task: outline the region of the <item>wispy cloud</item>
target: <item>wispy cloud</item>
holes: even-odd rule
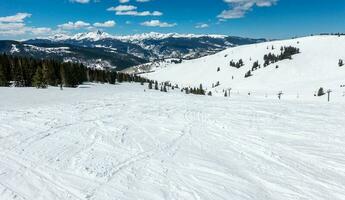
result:
[[[115,11],[119,12],[132,11],[137,9],[137,7],[132,5],[120,5],[116,7],[111,7],[106,10],[109,11]]]
[[[247,12],[252,10],[252,8],[256,6],[259,7],[269,7],[274,5],[279,1],[277,0],[223,0],[224,2],[229,4],[230,9],[228,10],[224,10],[220,15],[219,13],[218,18],[223,19],[233,19],[240,18],[244,17]]]
[[[198,24],[194,27],[200,29],[204,28],[208,28],[210,26],[208,24],[204,23],[200,24]]]
[[[176,23],[172,23],[162,22],[158,20],[153,20],[149,21],[146,21],[140,24],[143,26],[154,27],[160,27],[164,28],[169,27],[173,27],[177,25]]]
[[[59,28],[66,30],[75,30],[79,29],[86,28],[90,27],[90,23],[89,23],[82,21],[77,21],[75,22],[68,22],[64,24],[58,25]]]
[[[70,2],[77,3],[86,4],[90,2],[90,0],[70,0]]]
[[[97,22],[93,24],[94,27],[107,28],[114,27],[116,24],[116,22],[112,20],[104,22],[103,23]]]
[[[0,17],[0,22],[13,23],[23,22],[25,19],[31,17],[31,14],[29,13],[18,13],[12,16],[10,16]]]
[[[116,7],[111,7],[106,10],[109,11],[115,11],[115,14],[120,16],[124,15],[131,16],[162,16],[163,14],[162,12],[156,11],[150,12],[152,11],[137,11],[137,7],[132,5],[120,5]]]

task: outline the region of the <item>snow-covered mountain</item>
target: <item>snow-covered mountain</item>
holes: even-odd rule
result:
[[[45,38],[37,38],[21,42],[11,41],[0,41],[0,52],[4,53],[27,56],[32,56],[38,58],[52,58],[77,62],[81,62],[91,67],[96,66],[105,66],[115,68],[119,70],[153,61],[173,58],[192,59],[216,53],[229,47],[247,44],[251,44],[266,41],[263,39],[255,39],[235,37],[220,35],[200,35],[171,33],[167,34],[157,33],[146,33],[127,36],[116,36],[100,31],[95,32],[81,33],[73,35],[59,34]],[[51,53],[51,47],[58,51],[52,52]],[[65,52],[66,48],[69,48],[69,52]],[[57,50],[62,48],[62,52]]]
[[[170,33],[166,34],[158,33],[147,33],[125,36],[116,36],[100,31],[95,32],[80,33],[70,36],[62,34],[55,35],[47,38],[39,38],[25,41],[24,43],[37,46],[52,45],[66,46],[67,45],[89,48],[101,48],[114,50],[126,54],[137,57],[146,61],[145,63],[149,61],[160,60],[170,58],[174,58],[193,59],[216,53],[229,47],[247,44],[251,44],[266,41],[263,39],[256,39],[244,38],[220,35],[204,35],[184,34]],[[118,67],[122,69],[127,67]]]
[[[153,67],[146,66],[153,72],[144,75],[151,79],[163,81],[169,81],[185,86],[198,86],[201,84],[210,90],[219,91],[232,88],[232,92],[258,94],[263,95],[276,94],[280,91],[287,95],[293,95],[297,97],[301,95],[312,96],[321,86],[325,89],[331,89],[338,95],[345,95],[345,66],[339,67],[339,59],[345,60],[345,36],[311,36],[301,38],[279,41],[261,43],[231,48],[213,55],[193,60],[186,60],[176,64],[164,62]],[[283,47],[294,46],[300,50],[300,53],[292,56],[292,59],[285,59],[268,65],[264,68],[264,56],[270,54],[280,55]],[[244,64],[239,68],[230,66],[230,62],[237,63],[241,58]],[[253,70],[253,64],[257,61],[260,66]],[[252,76],[245,78],[245,75],[249,70]]]
[[[47,38],[41,38],[43,39],[47,39],[56,41],[67,40],[69,39],[74,40],[91,40],[95,41],[103,39],[117,39],[123,41],[136,41],[149,40],[147,39],[154,40],[158,40],[170,38],[199,38],[203,37],[218,38],[224,38],[229,37],[225,35],[207,34],[200,35],[194,34],[190,34],[168,33],[161,33],[153,32],[145,33],[130,35],[117,35],[119,36],[109,34],[98,30],[99,31],[93,32],[78,33],[76,34],[71,36],[64,34],[58,34],[51,36]]]

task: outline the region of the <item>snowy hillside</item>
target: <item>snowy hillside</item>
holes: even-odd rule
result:
[[[345,36],[313,36],[288,40],[269,42],[257,44],[234,47],[213,55],[193,60],[185,61],[180,64],[171,64],[156,68],[154,73],[144,75],[152,79],[163,81],[169,81],[180,84],[184,86],[199,86],[201,83],[210,90],[219,80],[220,86],[212,90],[219,90],[232,88],[233,92],[258,94],[275,94],[279,91],[283,91],[286,94],[297,96],[302,95],[307,96],[311,96],[321,87],[327,89],[331,89],[339,95],[343,94],[345,90],[342,86],[345,85],[345,66],[341,67],[338,66],[339,59],[345,60]],[[301,53],[292,56],[292,59],[283,60],[265,67],[263,66],[264,62],[264,55],[271,53],[279,55],[282,47],[290,46],[299,48]],[[253,63],[257,60],[262,67],[252,72],[253,76],[245,78],[245,73],[252,69]],[[238,62],[241,58],[245,64],[238,69],[229,65],[230,61]]]
[[[123,84],[114,86],[108,85],[84,85],[79,88],[61,90],[51,87],[45,90],[39,90],[31,88],[0,88],[0,200],[7,200],[151,200],[155,199],[178,200],[219,200],[223,199],[246,200],[341,200],[345,199],[345,141],[345,103],[300,102],[272,99],[261,99],[245,96],[235,96],[230,100],[226,98],[186,95],[178,91],[165,93],[148,90],[144,92],[147,86]]]

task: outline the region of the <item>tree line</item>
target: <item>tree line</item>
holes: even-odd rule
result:
[[[114,84],[117,82],[149,82],[149,80],[136,75],[131,75],[123,73],[110,69],[104,69],[106,70],[88,68],[81,63],[63,62],[52,60],[42,60],[29,57],[20,57],[2,54],[0,56],[0,86],[29,87],[46,88],[48,85],[53,86],[76,87],[84,82],[96,82]]]

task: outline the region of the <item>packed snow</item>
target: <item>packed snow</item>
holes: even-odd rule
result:
[[[190,200],[195,199],[278,200],[303,199],[322,200],[345,200],[345,102],[336,102],[302,101],[260,97],[235,94],[230,98],[187,95],[176,90],[165,93],[145,89],[148,85],[142,86],[133,84],[109,85],[87,84],[75,89],[60,90],[53,87],[43,90],[28,88],[0,88],[0,200],[65,200],[69,199],[86,200],[126,200],[181,199]]]
[[[267,95],[274,95],[281,91],[286,95],[295,97],[312,98],[319,88],[331,89],[334,95],[339,97],[345,95],[345,66],[341,67],[338,66],[339,59],[345,60],[345,36],[311,36],[309,37],[299,38],[287,40],[267,42],[230,48],[217,54],[193,60],[187,60],[180,64],[161,65],[160,67],[152,68],[155,72],[144,75],[148,78],[161,81],[170,81],[185,87],[192,86],[192,87],[202,85],[209,90],[219,91],[232,88],[232,92],[257,94],[262,96]],[[263,58],[265,54],[272,53],[279,55],[282,46],[292,46],[300,49],[301,53],[296,55],[292,56],[292,60],[283,60],[263,68]],[[253,72],[253,76],[248,78],[244,78],[245,73],[252,68],[254,61],[259,61],[261,68]],[[229,66],[230,61],[238,62],[241,58],[245,65],[239,69]],[[212,85],[216,85],[218,81],[220,83],[219,87],[212,89]]]

